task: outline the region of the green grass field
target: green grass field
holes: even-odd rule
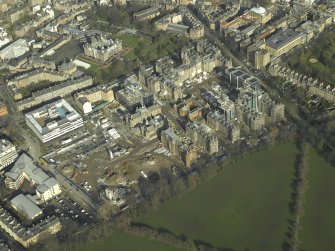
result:
[[[308,181],[308,186],[304,208],[304,215],[302,219],[302,230],[300,231],[301,249],[308,251],[322,250],[323,251],[330,251],[335,250],[334,227],[335,229],[335,202],[334,198],[335,184],[335,168],[328,163],[313,150],[311,150],[310,153],[309,170],[307,175]]]
[[[138,36],[134,35],[131,35],[123,34],[116,37],[117,38],[121,40],[122,40],[122,44],[127,47],[137,47],[139,43],[140,38]]]
[[[138,58],[142,61],[147,63],[152,62],[160,58],[171,54],[177,51],[185,45],[187,40],[181,37],[179,38],[173,36],[159,35],[155,39],[151,40],[150,38],[146,37],[142,37],[135,35],[122,34],[114,37],[122,40],[123,46],[127,47],[132,49],[124,55],[130,60],[134,60]]]
[[[150,240],[143,237],[136,236],[118,231],[115,232],[109,237],[102,241],[89,244],[78,248],[77,251],[90,251],[94,250],[99,251],[182,251],[182,250],[154,240]]]
[[[293,166],[297,151],[295,145],[292,143],[275,147],[265,151],[253,154],[237,162],[235,166],[227,165],[224,171],[211,180],[199,185],[195,190],[186,194],[183,198],[171,200],[155,211],[138,220],[155,227],[167,229],[177,234],[183,234],[192,239],[206,241],[215,246],[237,250],[276,251],[282,250],[281,246],[287,229],[287,221],[289,217],[288,204],[290,200],[291,189],[290,185],[293,177]]]
[[[89,72],[93,73],[99,69],[99,65],[94,62],[82,57],[80,57],[77,59],[86,63],[90,64],[90,67],[85,71],[91,71]]]
[[[131,35],[123,34],[116,37],[117,38],[121,40],[124,47],[128,47],[133,49],[129,51],[129,52],[125,54],[125,58],[126,56],[129,60],[133,60],[137,59],[137,57],[135,53],[135,49],[139,47],[141,41],[139,37],[135,35]],[[144,44],[150,44],[150,41],[146,39],[142,40]]]

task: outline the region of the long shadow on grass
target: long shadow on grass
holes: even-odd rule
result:
[[[169,243],[171,245],[192,250],[195,248],[197,250],[220,251],[235,251],[234,249],[228,248],[216,247],[212,245],[212,244],[202,240],[192,240],[187,237],[183,234],[177,235],[169,230],[164,228],[155,228],[147,224],[138,222],[132,222],[128,230],[133,233],[146,236],[150,239],[154,239],[158,241]],[[251,251],[246,248],[245,251]]]

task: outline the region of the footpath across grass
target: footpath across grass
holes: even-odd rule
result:
[[[146,239],[145,237],[141,237],[125,233],[120,231],[116,231],[104,240],[92,243],[81,247],[76,250],[79,251],[90,251],[94,250],[99,251],[154,251],[184,251],[182,250],[163,243],[153,240]]]
[[[301,222],[302,226],[302,229],[299,234],[301,242],[300,248],[299,250],[313,251],[318,250],[327,251],[331,251],[335,250],[335,237],[334,233],[335,225],[335,201],[334,197],[335,185],[335,167],[332,166],[317,154],[315,150],[311,150],[310,155],[309,168],[307,176],[308,186],[305,198],[304,211],[304,215]]]
[[[252,154],[238,161],[234,166],[226,165],[225,170],[214,178],[201,184],[194,190],[186,194],[180,199],[173,199],[167,202],[163,206],[143,217],[140,221],[157,228],[164,228],[177,234],[183,234],[192,239],[205,241],[215,246],[237,250],[282,251],[282,243],[287,229],[289,214],[288,205],[290,201],[291,187],[291,182],[293,178],[294,163],[297,152],[295,144],[291,143],[274,147],[268,150]]]

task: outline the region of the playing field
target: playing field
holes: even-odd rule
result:
[[[95,242],[78,248],[77,251],[93,251],[91,250],[100,251],[159,251],[181,251],[183,250],[168,245],[154,240],[150,240],[143,237],[136,236],[118,231],[115,232],[109,237],[100,242]]]
[[[235,250],[281,251],[289,216],[288,205],[290,200],[291,184],[293,173],[293,166],[297,151],[293,143],[292,143],[275,147],[266,151],[255,153],[241,160],[234,166],[227,165],[224,171],[209,181],[205,182],[192,191],[188,193],[181,199],[170,200],[157,210],[138,220],[155,227],[167,229],[177,234],[183,234],[192,239],[205,241],[222,248],[231,248]]]
[[[308,186],[304,208],[304,215],[302,219],[302,230],[300,231],[301,247],[302,250],[311,251],[318,250],[327,251],[331,251],[335,250],[335,241],[334,237],[335,221],[335,201],[334,197],[335,185],[335,167],[333,167],[328,163],[313,150],[310,151],[308,178]]]

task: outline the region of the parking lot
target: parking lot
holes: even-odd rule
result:
[[[87,211],[70,198],[65,196],[59,196],[61,197],[57,197],[52,201],[52,205],[55,205],[54,214],[57,216],[62,220],[70,220],[75,221],[86,226],[87,225],[93,226],[96,222],[96,218],[92,213]]]

